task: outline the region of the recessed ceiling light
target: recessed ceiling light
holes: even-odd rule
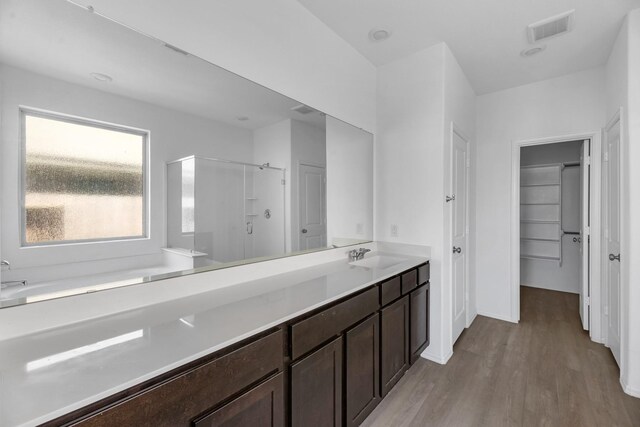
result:
[[[112,82],[113,80],[114,79],[110,76],[105,74],[93,72],[89,74],[95,79],[101,82]]]
[[[249,119],[249,117],[245,116],[239,116],[235,118],[239,121],[248,121]]]
[[[369,39],[372,41],[377,42],[382,41],[387,39],[392,35],[391,31],[386,29],[374,28],[369,33]]]
[[[531,48],[526,49],[521,52],[522,57],[529,57],[539,53],[546,49],[546,45],[540,45],[542,46],[538,46]]]

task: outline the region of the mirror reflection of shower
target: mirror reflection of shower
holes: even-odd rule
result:
[[[284,255],[286,250],[285,237],[285,170],[270,166],[269,162],[261,165],[194,156],[167,162],[167,246],[192,261],[194,268],[214,265],[258,257]]]

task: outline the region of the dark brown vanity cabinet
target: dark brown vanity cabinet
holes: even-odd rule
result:
[[[299,321],[294,321],[290,327],[292,363],[290,370],[291,382],[291,426],[340,426],[344,424],[357,426],[373,409],[379,401],[378,385],[379,376],[379,322],[377,312],[379,305],[377,285]],[[332,341],[309,354],[297,360],[301,356],[332,338]]]
[[[410,331],[410,351],[411,363],[415,362],[420,356],[420,355],[429,344],[430,300],[430,264],[426,263],[418,267],[417,272],[418,288],[414,290],[410,293],[410,310],[411,314]]]
[[[410,363],[409,352],[410,305],[409,302],[409,296],[405,296],[394,303],[382,309],[380,313],[381,317],[381,361],[380,365],[381,387],[381,396],[384,397],[398,381],[407,369]]]
[[[284,426],[284,385],[283,374],[279,373],[271,378],[218,409],[194,422],[194,427],[218,427],[259,426],[269,427]]]
[[[410,293],[410,310],[411,314],[410,329],[410,350],[411,364],[419,358],[421,353],[429,344],[429,314],[428,310],[429,304],[429,284],[424,284],[417,289]]]
[[[222,355],[213,355],[201,361],[193,362],[173,373],[169,373],[148,383],[124,391],[122,395],[116,395],[46,424],[48,425],[101,426],[107,427],[116,426],[176,426],[208,425],[206,421],[210,413],[211,419],[223,421],[272,418],[272,424],[259,424],[278,426],[284,425],[282,416],[284,409],[283,387],[278,388],[278,381],[282,382],[282,377],[278,376],[261,384],[264,379],[283,369],[283,330],[278,330],[261,338],[256,339]],[[216,411],[222,403],[244,391],[240,397]],[[239,413],[242,408],[248,409],[247,418]]]
[[[319,427],[342,426],[343,345],[343,338],[339,337],[314,352],[291,365],[291,426],[298,427],[315,426]]]
[[[198,427],[221,426],[357,426],[367,417],[429,344],[429,264],[426,263],[371,286],[366,289],[308,313],[270,330],[157,377],[45,424],[51,426],[67,425],[90,426],[191,426]]]
[[[380,349],[379,342],[379,321],[380,315],[377,313],[346,332],[345,337],[345,374],[346,378],[345,401],[346,425],[351,426],[357,426],[370,414],[380,401],[379,382],[379,353]]]

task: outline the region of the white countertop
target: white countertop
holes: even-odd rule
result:
[[[385,269],[358,267],[343,261],[337,261],[228,287],[212,290],[205,293],[23,337],[0,342],[0,426],[31,426],[53,419],[249,337],[427,261],[426,257],[390,254],[403,257],[406,261]]]

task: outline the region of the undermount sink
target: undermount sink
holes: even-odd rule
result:
[[[392,267],[406,261],[406,259],[404,258],[386,255],[374,255],[360,260],[355,261],[348,263],[351,265],[371,268],[384,269]]]

